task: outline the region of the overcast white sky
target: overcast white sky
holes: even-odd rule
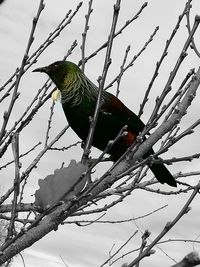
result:
[[[104,219],[121,220],[140,216],[164,205],[168,204],[167,208],[144,219],[129,223],[108,225],[100,224],[94,224],[88,227],[81,227],[70,225],[60,226],[58,230],[50,234],[26,250],[22,254],[25,260],[26,266],[33,267],[41,266],[58,267],[64,266],[59,255],[65,260],[69,267],[89,267],[100,266],[107,258],[110,250],[115,243],[114,250],[124,243],[138,228],[143,232],[146,228],[152,233],[151,240],[159,233],[168,221],[172,220],[188,198],[189,194],[175,196],[155,195],[151,193],[136,190],[131,196],[108,212]],[[136,63],[124,76],[122,80],[120,98],[128,107],[137,113],[145,92],[154,70],[155,65],[161,54],[167,39],[184,7],[185,1],[181,0],[171,0],[165,1],[151,0],[141,16],[115,41],[112,54],[113,63],[108,74],[107,84],[118,73],[127,45],[132,45],[129,59],[137,53],[148,39],[158,24],[160,29],[155,39]],[[39,1],[15,0],[7,0],[0,8],[0,84],[6,81],[21,62],[29,35],[32,20],[37,11]],[[37,67],[46,65],[62,58],[76,38],[79,44],[69,59],[77,63],[81,58],[80,45],[88,2],[84,1],[82,8],[72,22],[57,39],[44,53],[35,65]],[[86,54],[88,55],[96,49],[106,39],[111,25],[113,5],[115,1],[108,0],[94,1],[94,11],[92,15],[87,39]],[[31,51],[35,50],[60,21],[69,9],[74,10],[79,1],[75,0],[61,0],[57,1],[45,0],[45,7],[37,27],[34,44]],[[64,160],[67,166],[71,158],[80,160],[81,148],[73,148],[70,152],[58,153],[52,152],[47,154],[40,163],[37,169],[33,171],[28,184],[24,201],[35,201],[32,195],[38,187],[37,183],[39,178],[43,178],[61,165]],[[187,36],[187,32],[184,21],[178,33],[161,70],[142,118],[144,122],[147,121],[153,107],[155,98],[161,91],[178,56]],[[194,248],[199,252],[200,248],[198,244],[179,242],[173,242],[160,246],[161,250],[156,247],[156,254],[142,261],[140,266],[156,267],[173,265],[175,260],[179,260]],[[192,209],[168,234],[165,238],[199,239],[200,232],[199,227],[200,222],[199,195],[192,204]],[[20,139],[20,151],[24,152],[39,141],[44,140],[51,100],[37,115],[37,119],[24,132]],[[20,85],[21,97],[15,108],[12,119],[14,122],[46,79],[45,75],[34,73],[30,70],[23,78]],[[167,153],[166,157],[189,155],[200,151],[199,134],[199,127],[194,135],[187,137]],[[119,28],[138,11],[143,2],[138,0],[121,2],[121,11],[118,24]],[[105,52],[101,52],[97,57],[89,61],[86,67],[86,74],[92,81],[96,81],[102,70]],[[179,74],[174,84],[174,90],[192,67],[198,68],[200,60],[190,49],[189,54],[182,66]],[[67,123],[62,110],[61,105],[57,102],[52,130],[52,138]],[[197,160],[190,163],[179,163],[169,167],[172,173],[200,170],[199,161]],[[199,118],[199,103],[200,93],[194,103],[187,116],[183,121],[183,129]],[[1,181],[2,191],[7,190],[12,183],[13,169],[11,168],[9,174],[7,170],[2,173]],[[70,144],[78,140],[77,136],[69,129],[59,146]],[[141,234],[138,234],[121,253],[137,248],[140,243]],[[192,20],[195,14],[200,14],[200,0],[193,0]],[[23,161],[22,170],[25,170],[39,150],[31,154],[29,159]],[[18,267],[23,266],[20,256],[16,257],[13,266]],[[132,260],[131,255],[127,258],[117,262],[114,266],[118,267],[124,262]],[[195,184],[199,178],[186,178],[192,180],[190,184]],[[0,114],[4,112],[8,102],[5,101]],[[196,38],[198,45],[200,40],[200,29]],[[158,185],[158,187],[170,190],[166,187]],[[97,155],[98,151],[94,150],[93,155]],[[6,159],[11,159],[9,152]],[[114,92],[116,86],[109,91]]]

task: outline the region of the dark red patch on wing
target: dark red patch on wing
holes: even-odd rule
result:
[[[136,134],[133,133],[129,131],[128,132],[123,138],[123,140],[126,145],[126,146],[130,146],[136,139]]]
[[[120,139],[111,149],[109,152],[110,156],[111,154],[111,159],[114,161],[118,160],[122,155],[123,154],[125,153],[129,146],[133,145],[132,144],[136,139],[136,137],[137,135],[129,131],[128,131],[126,135],[121,138]]]

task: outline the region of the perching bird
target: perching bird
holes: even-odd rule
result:
[[[60,91],[63,110],[70,126],[83,141],[86,141],[90,125],[90,119],[94,114],[98,93],[98,87],[93,84],[85,75],[77,65],[68,61],[58,61],[48,66],[33,70],[36,72],[43,72],[47,74],[55,84]],[[144,124],[137,115],[130,110],[115,96],[108,92],[103,91],[101,107],[93,138],[92,145],[100,150],[104,151],[109,141],[114,140],[124,126],[127,125],[127,134],[121,137],[111,148],[108,153],[113,161],[116,161],[136,139],[137,135],[142,131],[145,125]],[[157,164],[153,164],[149,165],[152,172],[160,183],[166,183],[171,186],[176,186],[176,182],[174,178],[165,166],[161,163]],[[154,153],[153,148],[143,157],[146,157]]]

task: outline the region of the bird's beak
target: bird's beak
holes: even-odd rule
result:
[[[48,73],[48,68],[46,67],[42,67],[40,68],[34,69],[33,72],[41,72]]]

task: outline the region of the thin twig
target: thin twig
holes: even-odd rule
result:
[[[89,29],[89,22],[90,16],[93,10],[92,7],[93,0],[90,0],[88,4],[88,11],[86,15],[85,16],[85,21],[86,19],[85,23],[84,32],[82,34],[82,43],[81,47],[82,57],[81,63],[83,73],[85,69],[85,51],[86,41],[87,33]]]
[[[50,81],[49,78],[38,92],[34,98],[31,103],[26,109],[20,118],[14,123],[13,127],[8,131],[7,132],[4,137],[0,143],[4,145],[0,148],[0,158],[1,158],[7,149],[10,144],[12,139],[10,136],[10,135],[14,130],[19,133],[20,132],[29,124],[39,110],[46,102],[51,97],[52,93],[55,89],[55,87],[46,97],[46,93],[52,84],[53,83],[48,81]],[[63,59],[64,60],[72,53],[73,49],[77,46],[77,42],[75,40],[67,52]],[[38,102],[37,103],[30,112],[28,115],[28,112],[33,105],[34,103],[38,98]],[[6,143],[5,140],[9,137],[8,141]],[[16,130],[16,128],[19,123],[21,123],[20,124]],[[40,93],[42,93],[42,94],[39,98]]]
[[[169,205],[165,205],[163,206],[145,214],[137,217],[127,219],[117,220],[100,220],[101,217],[95,220],[83,220],[67,221],[63,223],[66,224],[70,224],[74,223],[79,224],[84,224],[85,227],[85,224],[90,223],[108,224],[118,224],[130,222],[137,220],[142,219],[151,215],[167,207]],[[80,213],[75,213],[74,216],[80,216]],[[81,216],[85,214],[83,212]]]
[[[120,74],[115,77],[104,89],[105,90],[106,90],[110,87],[116,82],[118,81],[119,77],[123,77],[122,76],[129,68],[133,66],[134,63],[141,55],[147,48],[149,44],[153,41],[153,37],[154,38],[156,34],[159,29],[159,27],[156,27],[153,32],[143,46],[135,56],[134,54],[134,56],[128,64],[122,69],[121,70]]]
[[[127,26],[131,25],[132,22],[137,19],[142,12],[147,6],[148,3],[146,1],[141,7],[137,13],[130,19],[126,21],[124,25],[114,34],[114,38],[116,37],[123,32],[123,31]],[[105,42],[96,50],[87,57],[85,57],[85,63],[90,59],[96,56],[100,51],[108,46],[108,40]],[[81,59],[78,64],[78,66],[81,66],[82,62],[81,63]]]
[[[174,29],[173,30],[169,38],[166,42],[166,44],[163,52],[160,59],[159,60],[156,64],[156,67],[152,78],[145,93],[144,98],[140,106],[140,109],[138,115],[140,118],[143,113],[144,107],[146,103],[148,100],[149,94],[157,76],[158,76],[159,72],[159,70],[163,62],[163,61],[167,55],[168,54],[168,50],[172,42],[172,41],[176,34],[178,29],[179,29],[180,25],[181,22],[184,16],[188,9],[188,8],[187,4],[186,4],[183,11],[179,17]],[[193,0],[189,0],[190,3]]]
[[[14,188],[14,194],[12,204],[11,219],[8,227],[8,231],[7,235],[6,240],[9,240],[14,234],[14,227],[15,219],[17,215],[16,210],[17,205],[17,201],[19,194],[20,187],[19,189],[20,183],[20,172],[19,153],[19,134],[17,133],[13,135],[12,147],[15,164],[15,169]]]
[[[112,259],[125,247],[131,240],[138,232],[138,230],[136,230],[127,240],[123,245],[119,247],[115,253],[112,254],[114,255],[112,255],[102,264],[99,266],[101,267],[105,266],[109,261],[110,263],[111,258]]]
[[[47,47],[53,43],[54,39],[58,37],[62,31],[66,28],[67,25],[69,25],[74,17],[78,12],[82,5],[82,2],[80,2],[77,6],[74,12],[72,14],[72,10],[69,10],[66,14],[64,18],[58,25],[48,36],[44,42],[35,50],[32,55],[28,57],[26,65],[22,74],[23,75],[33,64],[37,62],[37,60],[41,54],[45,51]],[[8,85],[19,72],[19,68],[17,68],[16,71],[2,87],[0,90],[3,89],[5,89],[6,85]],[[6,96],[12,90],[15,85],[15,81],[10,87],[6,93]],[[71,13],[71,17],[70,15]]]
[[[41,142],[39,142],[31,148],[26,152],[19,155],[19,159],[26,156],[33,151],[40,145],[41,145]],[[10,161],[5,164],[1,166],[0,165],[0,170],[7,167],[8,166],[13,163],[14,163],[14,160],[12,160]]]
[[[188,1],[187,5],[188,7],[186,14],[187,22],[187,27],[189,35],[191,33],[190,14],[191,7],[190,2],[192,1]],[[199,58],[200,56],[200,52],[198,50],[194,41],[194,38],[192,38],[191,45],[191,47],[194,51]]]
[[[28,43],[26,48],[25,53],[23,57],[19,71],[19,72],[16,77],[16,81],[13,93],[12,98],[10,102],[8,110],[5,112],[4,113],[4,119],[0,134],[0,140],[1,140],[5,133],[6,127],[10,117],[15,102],[19,95],[18,90],[21,78],[24,71],[24,68],[26,64],[28,59],[28,55],[32,44],[34,40],[34,35],[37,24],[41,13],[44,8],[44,0],[40,0],[39,6],[38,8],[37,15],[33,18],[32,27],[29,38]]]
[[[55,138],[41,151],[40,152],[33,161],[28,167],[22,174],[20,178],[20,183],[29,175],[32,170],[33,169],[35,168],[42,157],[63,135],[69,127],[68,124],[67,126],[63,128],[63,130],[59,132]],[[12,187],[1,197],[0,201],[0,205],[8,198],[13,191],[14,189],[14,187]]]
[[[49,135],[51,127],[52,120],[54,112],[55,102],[56,101],[52,101],[52,104],[50,108],[50,113],[48,123],[46,134],[44,145],[45,148],[48,144]]]
[[[120,72],[117,79],[117,83],[116,96],[118,97],[120,92],[120,88],[119,90],[121,81],[124,71],[125,65],[127,60],[128,54],[130,51],[130,45],[128,45],[126,49],[123,61],[121,66],[120,67]]]
[[[191,195],[181,210],[173,220],[173,221],[167,223],[166,225],[161,232],[142,253],[129,264],[128,265],[127,267],[133,267],[135,264],[148,255],[151,250],[168,231],[182,218],[185,214],[189,212],[189,205],[190,205],[192,201],[199,192],[200,186],[200,181],[196,186]]]
[[[109,67],[111,63],[111,53],[114,37],[116,26],[117,24],[120,7],[121,0],[117,0],[115,6],[114,4],[114,8],[113,19],[109,36],[108,40],[108,44],[106,54],[103,70],[101,77],[99,77],[99,89],[98,96],[94,113],[94,115],[91,122],[89,131],[88,135],[84,149],[84,152],[81,160],[83,164],[85,164],[88,158],[89,152],[90,154],[90,149],[93,138],[94,132],[98,117],[100,109],[102,94],[104,87],[105,81]]]
[[[166,96],[171,90],[171,85],[175,77],[180,66],[187,55],[187,50],[196,31],[199,25],[200,21],[200,17],[196,15],[195,20],[191,33],[188,37],[181,52],[177,61],[170,75],[161,95],[156,100],[156,104],[154,109],[147,124],[148,124],[152,123],[155,119],[155,117],[157,121],[157,115],[158,111]]]
[[[81,141],[78,141],[66,147],[62,147],[60,148],[56,147],[52,147],[48,150],[62,151],[68,150],[69,149],[73,147],[79,145],[77,144],[81,144]]]
[[[146,229],[142,236],[142,241],[139,252],[139,257],[141,255],[143,251],[146,246],[148,237],[149,237],[151,233],[147,230]],[[140,262],[138,261],[135,266],[135,267],[139,267]]]

